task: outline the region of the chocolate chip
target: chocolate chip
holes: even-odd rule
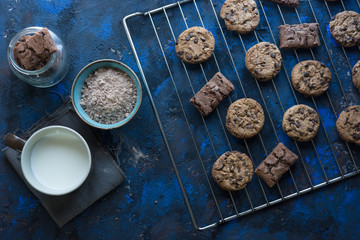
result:
[[[309,77],[309,73],[308,72],[304,72],[304,76],[307,77]]]
[[[265,45],[266,47],[270,46],[270,43],[266,42]]]
[[[218,167],[218,170],[222,170],[224,167],[225,166],[224,163],[221,163],[220,167]]]
[[[254,72],[256,74],[258,74],[259,73],[257,69],[255,69]]]
[[[345,27],[344,25],[341,29],[342,31],[346,31],[347,29],[346,25]]]
[[[315,111],[313,110],[308,110],[308,113],[311,114],[315,113]]]
[[[353,24],[353,25],[357,25],[358,24],[357,20],[354,19]]]
[[[184,54],[184,51],[180,50],[182,51],[178,51],[177,54],[181,56],[182,55]]]
[[[320,74],[323,75],[324,73],[324,71],[320,71]]]
[[[235,168],[234,166],[230,166],[230,172],[234,172]]]
[[[195,35],[191,32],[189,34],[190,39],[191,38]]]
[[[314,31],[315,29],[316,28],[312,25],[311,27],[310,25],[310,31]]]
[[[226,151],[225,156],[230,156],[230,154],[231,153],[227,152]]]
[[[204,48],[209,48],[209,45],[206,43],[204,43]]]
[[[277,48],[274,44],[272,47],[274,50],[277,49]]]
[[[356,133],[355,133],[351,136],[355,139],[353,140],[360,140],[360,135]]]
[[[309,66],[309,64],[308,63],[304,63],[306,64],[304,65],[307,70]]]
[[[360,31],[360,27],[358,26],[356,26],[356,30],[359,31]]]
[[[203,37],[200,37],[200,39],[204,42],[207,40]]]
[[[186,41],[190,41],[190,36],[186,36],[185,39]]]
[[[194,40],[195,45],[196,44],[198,43],[198,39],[196,37]]]
[[[347,107],[344,111],[345,112],[349,112],[350,111]]]
[[[199,55],[197,54],[195,54],[194,59],[196,59],[194,60],[199,59]]]
[[[295,124],[296,128],[300,128],[301,127],[301,123],[298,121],[297,120]]]
[[[189,54],[185,54],[187,55],[185,56],[187,60],[191,60],[192,58],[193,57]]]
[[[299,111],[300,114],[304,114],[304,109],[302,107]]]
[[[276,62],[275,64],[275,68],[280,68],[281,67],[280,63]]]
[[[275,59],[276,55],[275,53],[271,53],[270,55],[273,59],[274,57]]]
[[[295,87],[296,89],[300,89],[300,85],[298,83]]]
[[[247,8],[243,8],[243,9],[245,12],[246,14],[248,12]]]
[[[261,63],[261,65],[260,63],[261,67],[265,67],[265,63]]]
[[[248,129],[253,129],[255,127],[251,124],[250,124],[245,127]]]
[[[312,120],[314,123],[318,123],[318,119],[317,118],[313,118]]]
[[[254,7],[252,7],[253,12],[256,8],[255,5]]]
[[[314,129],[309,127],[308,130],[309,132],[313,132],[314,130]]]

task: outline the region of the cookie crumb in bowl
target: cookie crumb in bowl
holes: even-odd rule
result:
[[[140,82],[135,73],[126,65],[118,61],[111,59],[101,59],[90,63],[81,70],[76,77],[73,83],[71,95],[73,107],[80,118],[89,125],[96,128],[108,130],[123,126],[133,118],[139,109],[142,101],[142,90]]]
[[[81,91],[81,97],[80,104],[91,119],[97,122],[105,124],[113,124],[127,118],[136,105],[137,97],[136,87],[133,81],[126,73],[114,68],[99,68],[98,70],[88,76],[85,80],[85,82]]]

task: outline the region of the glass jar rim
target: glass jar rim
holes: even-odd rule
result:
[[[25,28],[20,31],[14,35],[9,44],[7,53],[9,62],[15,69],[23,74],[28,75],[37,75],[41,74],[45,72],[50,68],[53,63],[55,59],[55,54],[51,54],[51,56],[49,60],[46,65],[41,68],[37,70],[26,70],[20,67],[16,61],[14,55],[14,47],[16,44],[21,38],[22,37],[26,35],[34,34],[42,30],[45,27],[41,27],[35,26],[36,27],[31,27]],[[49,28],[48,30],[49,32],[52,37],[56,35]]]

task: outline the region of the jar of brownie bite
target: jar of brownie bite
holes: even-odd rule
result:
[[[29,27],[22,30],[15,35],[10,42],[7,53],[8,60],[11,70],[18,78],[31,85],[37,87],[44,88],[52,86],[60,82],[65,76],[69,68],[69,58],[63,43],[61,39],[53,32],[47,28],[37,27]]]

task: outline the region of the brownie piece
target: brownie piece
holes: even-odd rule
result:
[[[292,7],[298,7],[299,3],[299,0],[269,0],[275,3],[284,5]]]
[[[287,25],[289,24],[284,25],[280,25],[279,28],[280,48],[308,48],[319,47],[320,45],[319,32],[319,28],[318,23],[302,23],[304,24]]]
[[[289,169],[295,162],[298,158],[298,156],[285,147],[283,143],[279,143],[261,164],[255,169],[255,173],[263,179],[269,187],[273,187],[282,176],[285,172],[286,173]]]
[[[232,83],[222,74],[219,72],[214,75],[214,76],[209,82],[205,84],[202,88],[195,96],[190,99],[190,101],[199,111],[203,116],[208,116],[219,104],[219,103],[235,89]]]
[[[14,48],[14,57],[18,65],[22,68],[26,70],[30,70],[31,71],[40,69],[46,65],[50,59],[51,55],[52,54],[57,51],[55,44],[47,28],[43,28],[42,30],[38,32],[31,36],[27,35],[23,36],[16,44]]]

